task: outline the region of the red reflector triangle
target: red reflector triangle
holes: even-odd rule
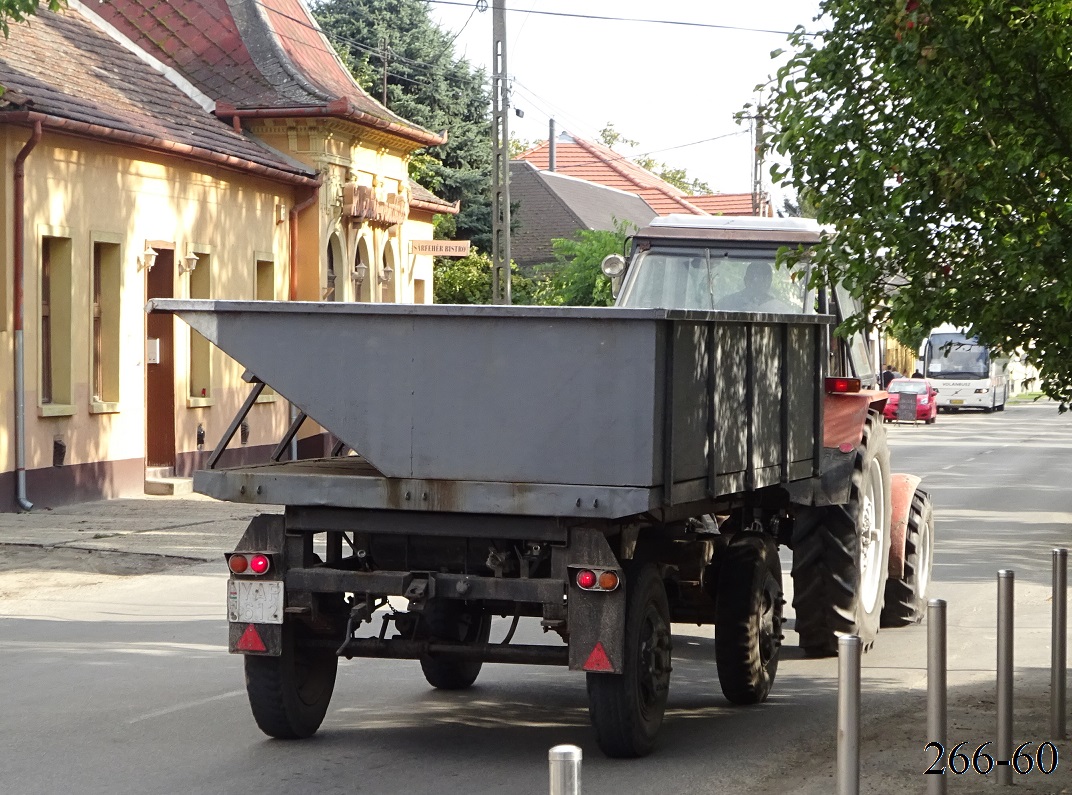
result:
[[[249,624],[237,644],[236,649],[244,651],[264,652],[267,651],[265,644],[256,629],[254,624]]]
[[[582,668],[588,671],[613,671],[613,666],[609,659],[601,642],[597,642]]]

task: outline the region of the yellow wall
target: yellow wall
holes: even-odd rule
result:
[[[176,261],[189,250],[209,252],[212,297],[253,299],[258,257],[276,261],[277,295],[286,296],[288,224],[276,222],[276,205],[293,206],[293,188],[223,170],[199,169],[179,159],[158,158],[109,145],[64,137],[47,131],[26,162],[25,275],[26,426],[27,470],[51,466],[54,438],[67,444],[66,464],[141,458],[145,448],[145,273],[138,260],[148,241],[161,241],[174,246]],[[71,402],[58,405],[41,404],[41,263],[43,235],[71,239],[71,320],[53,346],[69,345],[71,366]],[[92,405],[90,364],[92,251],[94,240],[117,243],[120,251],[119,396],[118,406]],[[197,423],[204,423],[209,448],[215,444],[250,387],[240,380],[241,367],[214,348],[211,353],[212,399],[194,407],[188,399],[189,334],[184,323],[175,319],[175,404],[177,452],[194,450]],[[5,130],[3,229],[5,318],[12,315],[11,166],[29,131],[19,128]],[[0,350],[0,383],[4,384],[0,407],[0,463],[6,472],[15,468],[11,439],[13,386],[10,320],[6,320]],[[285,428],[282,402],[255,407],[251,417],[250,445],[274,443]],[[191,275],[174,268],[174,296],[187,297]]]
[[[366,222],[356,226],[342,218],[342,188],[348,182],[374,187],[381,201],[390,193],[408,192],[408,156],[413,146],[338,120],[299,119],[295,120],[260,120],[251,128],[254,133],[273,147],[285,151],[323,175],[324,184],[320,191],[318,218],[303,215],[299,240],[306,241],[314,233],[321,242],[316,280],[305,258],[313,255],[307,246],[299,255],[301,280],[299,300],[322,300],[328,289],[328,245],[334,236],[340,261],[335,263],[336,278],[334,300],[413,303],[416,279],[425,281],[425,302],[431,303],[432,256],[426,255],[411,256],[409,246],[411,240],[431,240],[433,236],[431,217],[425,213],[414,214],[403,224],[389,229]],[[371,254],[370,272],[367,281],[357,289],[351,274],[362,242]],[[388,257],[394,271],[391,282],[385,284],[378,278]]]
[[[59,135],[47,130],[26,163],[25,272],[26,429],[27,471],[51,467],[54,438],[66,444],[65,465],[142,459],[146,448],[146,274],[139,260],[147,245],[174,251],[174,297],[190,297],[191,283],[214,298],[255,299],[258,262],[274,262],[274,298],[289,298],[289,211],[311,194],[308,189],[113,145]],[[316,169],[325,179],[314,203],[298,217],[298,300],[321,300],[327,283],[328,246],[335,248],[336,300],[413,301],[417,291],[431,304],[431,256],[411,256],[408,243],[432,238],[431,216],[423,212],[398,227],[348,223],[341,213],[341,185],[350,182],[376,186],[379,198],[408,189],[406,165],[411,144],[371,134],[341,120],[259,121],[254,129],[266,142]],[[174,319],[176,455],[195,451],[198,424],[204,427],[206,453],[216,445],[251,387],[241,380],[242,367],[213,347],[209,354],[210,384],[203,399],[190,385],[191,345],[187,324]],[[70,400],[41,403],[41,272],[43,237],[70,238],[70,323],[63,341],[70,353]],[[4,309],[0,333],[0,472],[13,471],[12,250],[12,170],[14,158],[30,135],[27,128],[0,126],[0,180],[0,249],[3,259],[0,299]],[[119,399],[116,404],[92,400],[92,262],[94,241],[118,246],[121,305],[118,320]],[[249,446],[275,445],[288,425],[286,401],[267,393],[249,414]],[[370,253],[370,274],[359,294],[352,267],[362,243]],[[180,259],[191,250],[200,257],[195,274],[179,272]],[[391,282],[383,285],[378,277],[386,261],[395,269]],[[319,430],[310,421],[301,432],[305,437]],[[52,310],[58,323],[63,306]],[[230,446],[240,446],[237,433]]]

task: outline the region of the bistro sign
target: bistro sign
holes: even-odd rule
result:
[[[427,255],[453,257],[463,257],[468,256],[470,249],[470,241],[428,240],[430,241],[411,241],[411,253],[415,255]]]

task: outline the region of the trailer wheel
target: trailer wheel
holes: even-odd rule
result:
[[[621,674],[589,673],[587,678],[590,718],[596,731],[599,747],[609,758],[633,758],[647,755],[654,748],[664,715],[670,681],[672,644],[668,601],[664,583],[656,565],[631,562],[625,567],[625,585],[627,589],[623,670]]]
[[[931,574],[933,557],[934,529],[931,499],[927,492],[917,489],[914,494],[907,523],[903,579],[887,579],[881,623],[882,627],[901,627],[919,623],[925,614],[926,596]]]
[[[886,431],[874,410],[866,418],[862,439],[856,451],[848,503],[803,511],[794,526],[793,545],[794,605],[800,644],[810,656],[836,656],[839,636],[854,634],[860,636],[864,650],[872,646],[878,631],[888,567],[891,516],[889,458]]]
[[[422,612],[418,624],[418,636],[424,639],[471,643],[487,643],[490,636],[491,614],[452,600],[430,600]],[[438,689],[449,690],[460,690],[473,686],[482,668],[482,661],[463,660],[442,655],[425,654],[420,657],[421,668],[428,684]]]
[[[301,627],[292,622],[284,622],[282,632],[282,652],[280,656],[246,655],[244,659],[247,694],[256,723],[265,734],[278,739],[297,739],[311,736],[318,730],[325,716],[335,684],[338,658],[332,649],[306,647],[299,642],[306,636]]]
[[[773,538],[762,534],[749,532],[740,534],[728,545],[721,566],[716,611],[715,656],[721,689],[726,698],[734,704],[755,704],[765,700],[773,684],[777,669],[781,640],[783,594],[781,579],[781,566]]]

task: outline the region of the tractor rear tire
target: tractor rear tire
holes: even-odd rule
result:
[[[881,619],[881,627],[902,627],[919,623],[923,618],[926,608],[926,595],[932,571],[934,536],[934,526],[931,499],[927,492],[917,489],[914,493],[907,521],[903,579],[887,579]]]
[[[888,569],[891,513],[891,486],[886,431],[877,412],[871,411],[866,419],[861,441],[856,450],[848,503],[840,505],[806,509],[799,514],[793,530],[793,549],[794,607],[800,644],[809,656],[837,656],[839,636],[859,635],[864,651],[872,646],[878,631]]]

